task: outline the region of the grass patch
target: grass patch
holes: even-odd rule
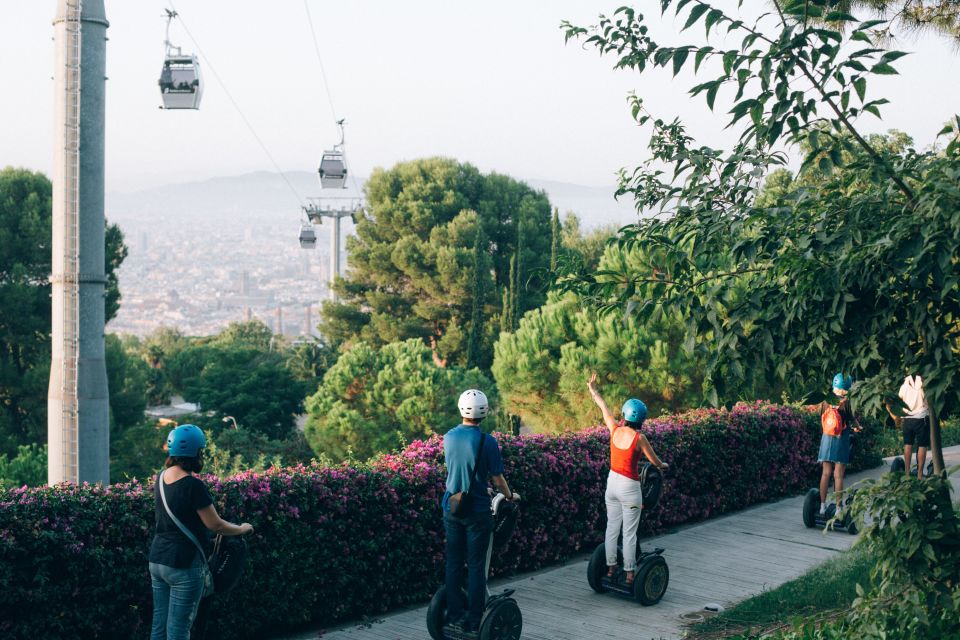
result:
[[[829,611],[848,608],[856,596],[856,586],[859,582],[867,590],[871,584],[869,575],[874,560],[859,548],[855,547],[816,567],[794,580],[741,602],[732,608],[702,622],[691,626],[687,637],[693,640],[706,640],[744,633],[751,628],[755,629],[783,623],[796,616],[805,617]]]

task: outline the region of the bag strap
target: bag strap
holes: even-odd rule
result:
[[[466,493],[470,494],[476,479],[477,471],[482,453],[484,441],[486,434],[481,431],[478,449],[468,488]]]
[[[164,471],[161,471],[157,481],[162,501],[167,514],[185,536],[192,541],[199,551],[205,563],[207,563],[206,555],[201,545],[198,540],[176,516],[172,512],[167,502],[164,490],[163,475]]]

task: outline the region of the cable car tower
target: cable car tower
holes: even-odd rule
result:
[[[336,278],[340,272],[340,253],[341,219],[349,216],[356,225],[363,211],[362,198],[324,198],[308,198],[312,202],[302,208],[309,221],[301,227],[300,243],[302,248],[314,248],[316,243],[316,235],[312,223],[322,224],[323,217],[332,219],[330,242],[330,265],[328,286],[331,300],[337,300],[333,286]],[[304,239],[305,228],[311,243],[308,247]]]
[[[162,109],[198,109],[202,97],[203,85],[198,57],[194,55],[183,55],[180,47],[174,46],[170,40],[169,32],[171,21],[179,15],[175,10],[165,9],[167,19],[165,41],[165,58],[158,83],[160,87],[163,104]]]
[[[58,0],[54,24],[55,62],[54,83],[55,119],[52,182],[51,366],[48,393],[48,483],[63,482],[109,483],[109,404],[104,351],[104,293],[105,289],[104,226],[104,158],[106,19],[103,0]]]
[[[340,271],[340,253],[341,219],[349,216],[355,225],[363,211],[362,198],[332,195],[309,198],[310,203],[301,208],[307,219],[301,224],[299,237],[301,248],[313,249],[316,245],[317,237],[313,223],[322,224],[323,218],[331,218],[329,288],[330,300],[336,300],[333,284]],[[328,191],[346,189],[347,169],[344,150],[344,119],[340,119],[336,123],[340,131],[340,141],[331,149],[324,151],[318,171],[322,189]]]

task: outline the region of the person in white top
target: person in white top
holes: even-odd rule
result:
[[[930,430],[928,422],[929,409],[924,395],[922,378],[918,375],[914,376],[907,375],[902,384],[898,394],[904,405],[901,423],[904,445],[905,473],[909,476],[911,471],[912,451],[913,447],[917,446],[917,476],[919,480],[923,478],[925,460],[927,450],[930,446]]]

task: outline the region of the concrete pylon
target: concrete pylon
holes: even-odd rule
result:
[[[54,127],[52,270],[52,353],[48,405],[48,482],[109,483],[109,402],[104,353],[105,308],[104,191],[105,68],[107,20],[102,0],[58,0],[54,23],[55,58],[54,81],[55,120]]]

